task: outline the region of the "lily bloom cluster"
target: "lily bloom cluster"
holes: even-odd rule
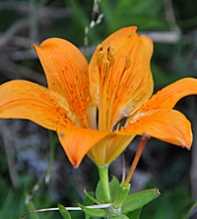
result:
[[[148,135],[164,141],[190,149],[192,142],[192,132],[190,123],[186,117],[181,113],[173,108],[179,99],[187,95],[197,94],[197,79],[191,78],[184,78],[164,88],[152,96],[153,90],[153,82],[150,64],[151,58],[153,51],[153,44],[150,38],[146,36],[142,36],[137,33],[136,27],[125,27],[115,32],[105,39],[96,49],[91,59],[89,64],[81,52],[71,43],[65,40],[57,38],[51,38],[46,40],[39,45],[33,45],[44,69],[48,85],[48,89],[42,86],[34,83],[23,80],[13,80],[0,85],[0,118],[8,119],[12,118],[27,119],[32,121],[46,128],[57,132],[60,141],[68,158],[73,166],[77,167],[86,154],[98,165],[106,165],[113,161],[127,146],[136,135]]]

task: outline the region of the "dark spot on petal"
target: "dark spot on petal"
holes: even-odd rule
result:
[[[108,54],[111,50],[111,47],[109,46],[107,49]]]
[[[99,51],[103,51],[103,47],[101,46],[99,49]]]

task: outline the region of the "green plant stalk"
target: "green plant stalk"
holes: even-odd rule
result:
[[[105,195],[105,199],[107,199],[104,201],[110,202],[111,200],[110,190],[109,183],[108,166],[99,166],[98,169],[100,181],[103,189],[103,191]]]

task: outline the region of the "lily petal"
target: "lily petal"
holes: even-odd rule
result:
[[[66,125],[71,123],[69,110],[63,98],[59,95],[41,86],[31,82],[20,80],[14,80],[0,85],[0,118],[10,119],[14,118],[19,119],[27,119],[32,121],[48,129],[56,130],[59,125]]]
[[[98,131],[91,129],[89,129],[77,128],[73,126],[69,126],[67,127],[62,127],[62,128],[58,130],[58,136],[61,143],[65,152],[67,155],[71,163],[74,167],[78,167],[81,161],[91,148],[106,137],[112,135],[110,132]]]
[[[141,36],[136,33],[136,27],[127,27],[117,31],[111,35],[98,46],[91,60],[89,67],[90,88],[90,92],[95,105],[99,108],[99,128],[105,130],[113,127],[113,125],[123,117],[130,115],[137,111],[152,94],[153,86],[152,76],[150,68],[150,60],[152,55],[153,47],[152,41],[147,36]]]
[[[151,111],[137,114],[129,123],[127,127],[124,131],[128,134],[136,134],[141,135],[145,134],[156,138],[166,142],[184,147],[190,149],[192,144],[192,134],[191,125],[188,119],[181,113],[175,110],[155,110]],[[122,131],[119,132],[122,133]]]
[[[98,143],[92,148],[91,149],[88,154],[93,161],[98,165],[105,165],[109,164],[119,156],[129,144],[134,137],[134,135],[117,134],[115,133],[112,135],[110,135],[105,138]]]
[[[153,97],[149,100],[147,102],[142,108],[141,111],[146,111],[154,109],[172,109],[178,101],[182,98],[186,96],[191,95],[197,94],[197,79],[193,78],[185,78],[180,80],[179,80],[174,83],[173,83],[162,89],[152,96]]]
[[[65,40],[57,38],[52,38],[44,41],[38,46],[34,45],[34,47],[40,60],[45,72],[47,79],[49,89],[53,90],[65,97],[70,106],[71,110],[78,116],[81,122],[82,126],[88,127],[88,120],[86,111],[90,101],[89,92],[88,69],[88,64],[85,58],[80,51],[71,43]]]

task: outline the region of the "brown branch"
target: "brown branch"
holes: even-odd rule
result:
[[[25,19],[22,19],[16,22],[5,32],[4,33],[4,34],[0,36],[0,47],[3,46],[9,42],[15,34],[17,34],[20,30],[28,27],[29,25],[29,20]]]
[[[190,102],[190,112],[191,118],[193,122],[192,124],[193,126],[193,130],[195,130],[194,134],[192,150],[191,163],[190,176],[192,192],[192,197],[193,195],[194,200],[197,200],[197,117],[195,111],[196,113],[196,99],[197,98],[193,97]]]
[[[178,27],[176,20],[175,12],[174,11],[173,4],[171,0],[164,0],[164,4],[165,10],[166,20],[175,27]]]
[[[43,84],[45,80],[43,75],[40,74],[36,72],[31,69],[26,67],[23,65],[16,64],[9,59],[5,56],[6,57],[1,56],[0,59],[0,68],[1,74],[3,74],[9,79],[28,79],[33,81],[36,82]]]
[[[23,51],[18,50],[14,51],[13,52],[9,54],[9,57],[12,59],[10,60],[17,61],[21,61],[26,60],[37,59],[37,57],[33,49],[29,49],[25,50],[21,50]]]
[[[175,30],[169,31],[151,31],[143,32],[141,33],[149,36],[149,37],[153,39],[154,42],[161,43],[176,43],[180,40],[181,36],[180,30],[179,32],[176,28]]]
[[[71,10],[63,8],[54,7],[50,7],[42,6],[38,8],[37,7],[37,12],[39,17],[46,17],[49,19],[56,19],[66,17],[71,15]],[[18,12],[24,15],[24,14],[29,15],[29,14],[31,10],[29,6],[29,3],[21,2],[19,3],[11,1],[6,1],[4,2],[0,2],[0,10],[13,10]]]
[[[30,11],[29,15],[30,23],[30,38],[32,43],[34,43],[38,41],[39,32],[39,28],[38,11],[39,5],[34,1],[36,0],[30,0]]]
[[[143,135],[140,140],[139,144],[137,145],[137,149],[133,160],[132,162],[129,170],[125,181],[124,180],[124,184],[129,184],[133,176],[136,169],[137,165],[138,164],[144,150],[145,145],[146,145],[150,138],[149,136]]]
[[[1,121],[0,125],[1,127],[1,135],[6,154],[8,165],[9,173],[12,184],[14,188],[17,188],[19,184],[18,179],[18,175],[15,166],[14,149],[14,144],[12,138],[9,137],[13,134],[12,131],[14,131],[9,129],[11,128],[7,126],[5,122],[6,121]]]

